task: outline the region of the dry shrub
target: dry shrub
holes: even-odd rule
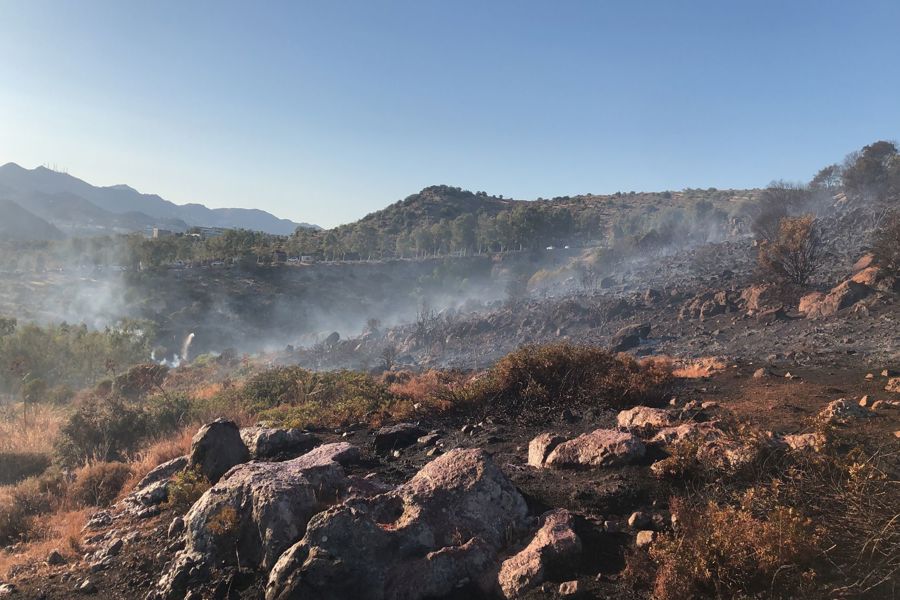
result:
[[[65,491],[65,479],[60,471],[51,469],[37,477],[31,477],[13,486],[0,487],[0,544],[6,544],[31,538],[35,517],[59,509],[64,505]]]
[[[549,410],[562,407],[588,408],[593,407],[622,408],[640,403],[654,404],[663,398],[672,380],[670,361],[649,359],[640,362],[627,354],[616,355],[599,348],[561,343],[555,344],[525,346],[501,359],[486,375],[469,386],[468,395],[470,400],[483,405],[502,408],[512,416],[530,419],[546,417]]]
[[[673,369],[673,376],[679,378],[692,379],[709,377],[726,369],[726,364],[720,359],[716,357],[700,357],[702,358],[675,361]]]
[[[766,460],[740,473],[719,473],[706,467],[699,482],[687,484],[683,496],[669,503],[677,524],[676,533],[664,537],[647,553],[636,552],[625,574],[638,582],[645,576],[658,599],[669,600],[704,597],[744,597],[821,598],[830,597],[893,598],[900,561],[900,452],[867,448],[850,432],[831,431],[823,451],[770,453]],[[693,460],[687,451],[684,465]]]
[[[810,521],[791,508],[779,507],[763,517],[757,517],[747,510],[713,503],[691,505],[676,499],[670,508],[678,526],[676,535],[663,536],[651,547],[650,556],[659,565],[653,585],[653,595],[660,600],[688,600],[699,597],[736,597],[766,594],[770,597],[804,597],[810,593],[811,567],[815,549],[815,539]]]
[[[461,390],[469,379],[464,373],[457,371],[430,370],[423,373],[400,372],[396,373],[385,373],[382,380],[389,385],[388,389],[390,393],[398,398],[409,401],[403,406],[419,405],[419,411],[430,412],[442,412],[452,408],[455,394]]]
[[[131,468],[128,464],[120,462],[99,462],[86,465],[76,471],[74,481],[69,488],[69,494],[72,501],[79,506],[95,506],[104,507],[110,505],[116,498],[131,475]]]

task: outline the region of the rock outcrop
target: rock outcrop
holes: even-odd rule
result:
[[[640,345],[642,340],[648,338],[652,327],[648,324],[632,324],[620,329],[615,333],[610,342],[610,349],[614,352],[624,352],[635,348]]]
[[[642,406],[638,406],[622,411],[617,416],[617,424],[620,428],[642,432],[646,432],[671,426],[675,424],[676,420],[673,414],[669,410]]]
[[[646,449],[644,444],[637,437],[630,433],[604,429],[599,429],[561,443],[552,450],[544,462],[545,466],[561,468],[572,467],[605,467],[622,466],[635,462],[644,456]]]
[[[855,419],[874,417],[875,413],[868,409],[842,398],[829,403],[818,415],[818,419],[823,422],[831,424],[844,424]]]
[[[159,583],[160,597],[170,599],[181,598],[191,581],[203,581],[209,567],[240,562],[240,566],[267,569],[271,568],[281,553],[302,537],[311,517],[325,508],[346,498],[350,492],[352,482],[345,474],[340,463],[358,459],[358,449],[345,442],[320,446],[311,452],[292,460],[272,463],[254,462],[238,465],[225,474],[218,483],[204,493],[184,517],[184,547]]]
[[[234,422],[223,419],[218,419],[201,427],[195,435],[192,441],[189,463],[191,467],[196,467],[212,483],[216,483],[229,469],[250,459],[249,451],[241,438],[240,431]]]
[[[857,282],[851,279],[843,282],[826,294],[815,292],[801,298],[799,309],[806,317],[812,319],[834,315],[839,311],[849,307],[870,295],[873,289],[862,283]]]
[[[575,559],[582,549],[581,541],[574,530],[572,515],[566,509],[556,509],[542,516],[542,525],[526,547],[503,562],[499,570],[498,581],[502,595],[508,599],[516,598],[543,582],[549,572]]]
[[[488,591],[495,585],[497,555],[506,543],[511,532],[524,528],[527,511],[524,499],[485,452],[476,449],[458,450],[450,452],[426,465],[409,481],[390,492],[370,498],[353,499],[319,514],[310,521],[304,538],[282,555],[271,572],[266,590],[266,600],[291,600],[300,598],[379,600],[395,599],[414,600],[445,595],[466,582]]]
[[[295,455],[308,451],[320,443],[320,439],[313,434],[296,428],[285,429],[281,428],[251,427],[240,430],[241,437],[252,458],[257,459],[273,458],[285,455]]]

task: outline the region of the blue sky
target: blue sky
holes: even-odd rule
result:
[[[192,2],[165,0],[151,2],[0,0],[0,162],[14,161],[28,167],[52,163],[98,186],[125,183],[179,203],[258,207],[288,218],[329,226],[354,220],[431,184],[443,183],[524,199],[591,192],[761,186],[774,179],[807,180],[820,167],[873,140],[900,138],[900,2],[627,1],[442,1]]]

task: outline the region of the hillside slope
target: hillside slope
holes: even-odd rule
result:
[[[13,201],[0,199],[0,240],[11,241],[57,240],[65,237],[61,231],[46,221],[26,210]]]

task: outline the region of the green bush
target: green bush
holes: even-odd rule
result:
[[[113,386],[117,394],[124,398],[132,400],[140,399],[161,386],[168,373],[168,367],[152,363],[134,365],[125,373],[115,378]]]
[[[168,393],[151,396],[146,403],[146,409],[148,416],[148,424],[147,429],[149,434],[155,436],[164,435],[176,430],[185,425],[192,420],[196,407],[192,401],[186,394],[178,393]]]
[[[235,392],[249,410],[263,419],[287,426],[334,425],[365,420],[371,413],[390,410],[391,406],[399,400],[392,395],[385,384],[364,373],[349,371],[313,372],[297,367],[279,367],[251,377],[244,386]]]
[[[128,454],[134,451],[146,436],[148,423],[147,414],[140,408],[127,403],[116,397],[105,398],[89,397],[80,403],[61,430],[56,443],[56,451],[59,461],[65,466],[71,467],[94,461],[104,462],[124,460]]]
[[[211,487],[210,483],[203,475],[198,467],[190,469],[186,469],[175,475],[169,487],[167,506],[179,514],[184,513]]]

